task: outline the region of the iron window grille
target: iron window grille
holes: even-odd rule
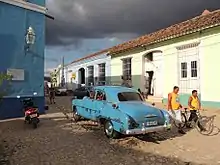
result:
[[[187,62],[182,62],[181,65],[181,78],[187,78]]]
[[[91,85],[89,84],[94,84],[94,66],[89,66],[88,69],[88,84]]]
[[[105,76],[105,72],[106,64],[104,63],[100,64],[99,65],[99,85],[105,85],[105,80],[106,80]]]
[[[123,66],[122,64],[123,69],[122,67],[123,73],[123,79],[126,80],[131,80],[131,58],[127,58],[122,60],[123,62]]]
[[[191,77],[197,77],[197,61],[191,61]]]

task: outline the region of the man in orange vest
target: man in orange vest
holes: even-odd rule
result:
[[[200,101],[198,97],[198,93],[197,90],[193,90],[192,93],[192,95],[190,96],[188,100],[188,104],[190,112],[190,116],[188,121],[190,122],[192,121],[196,122],[198,119],[197,111],[201,109],[201,105]],[[205,130],[200,123],[198,123],[198,127],[199,127],[201,131],[205,131]],[[189,125],[187,125],[187,127],[192,127]]]
[[[179,91],[179,87],[175,86],[174,85],[173,92],[169,93],[168,96],[168,111],[170,115],[175,121],[176,122],[177,122],[179,126],[178,129],[179,129],[178,132],[182,134],[186,134],[185,133],[181,127],[182,119],[181,114],[181,110],[182,106],[179,101],[179,97],[178,93]]]

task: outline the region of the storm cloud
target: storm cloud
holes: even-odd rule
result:
[[[139,36],[140,35],[146,34],[168,26],[191,18],[201,14],[204,9],[207,9],[211,11],[220,8],[220,0],[47,0],[47,7],[52,15],[56,18],[52,20],[47,19],[46,28],[46,42],[48,46],[58,46],[79,45],[81,40],[85,39],[113,37],[118,38]]]

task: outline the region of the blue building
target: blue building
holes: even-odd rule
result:
[[[39,108],[40,113],[44,113],[44,60],[45,38],[45,19],[46,15],[45,0],[0,0],[0,51],[1,55],[0,64],[0,73],[10,73],[12,76],[12,80],[10,86],[6,83],[1,86],[2,89],[8,87],[7,95],[3,98],[0,104],[0,119],[19,117],[24,115],[22,111],[22,105],[20,101],[17,97],[18,95],[22,98],[29,97],[33,97],[36,104]]]

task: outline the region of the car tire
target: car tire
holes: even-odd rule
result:
[[[107,137],[111,139],[116,139],[120,137],[120,133],[114,130],[114,128],[112,122],[108,120],[107,119],[104,123],[104,132]]]
[[[81,118],[80,114],[79,116],[77,110],[77,109],[74,105],[73,107],[73,118],[75,122],[78,122]]]

